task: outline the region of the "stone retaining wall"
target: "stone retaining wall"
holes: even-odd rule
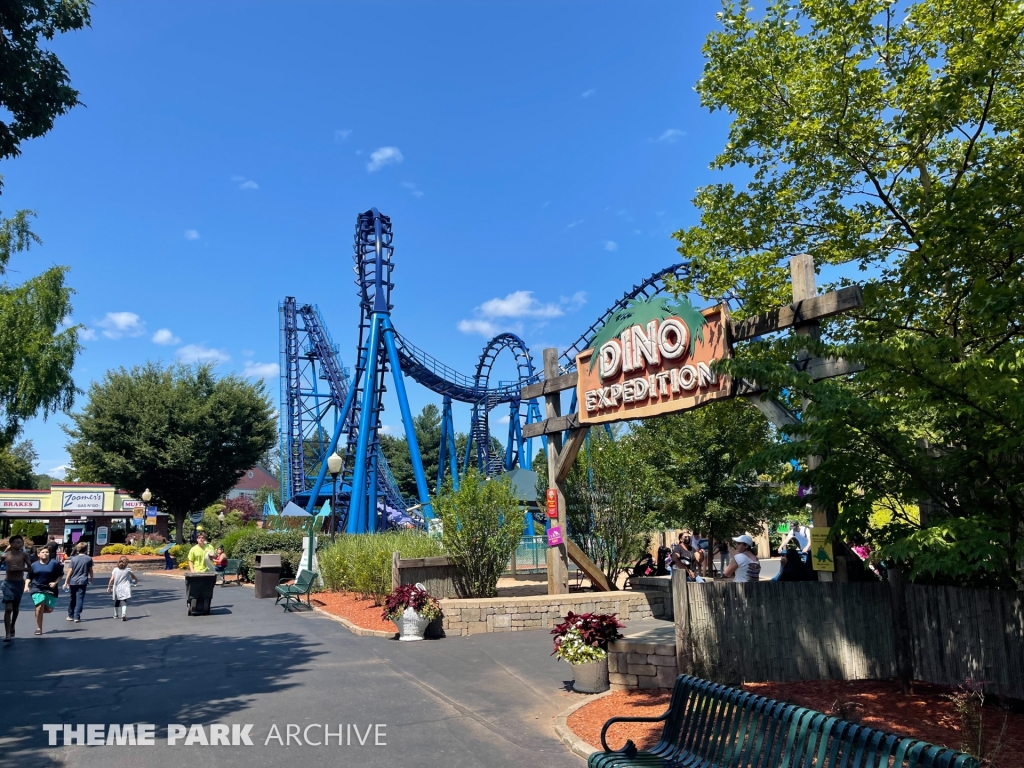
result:
[[[677,664],[674,644],[660,644],[630,641],[625,639],[610,643],[608,653],[610,686],[612,690],[668,688],[673,687],[677,674]]]
[[[446,599],[440,601],[444,616],[444,631],[449,636],[539,629],[550,629],[559,624],[569,611],[576,613],[615,613],[623,621],[665,617],[671,611],[671,595],[662,593],[638,591],[615,591],[579,593],[555,596],[547,595],[505,598],[473,599]]]

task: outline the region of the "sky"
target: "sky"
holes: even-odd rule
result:
[[[355,215],[374,206],[391,217],[394,235],[394,325],[405,338],[457,370],[470,375],[488,338],[506,329],[522,335],[539,364],[543,347],[566,347],[634,283],[679,259],[671,233],[698,220],[691,201],[698,186],[723,179],[707,166],[725,142],[729,116],[706,111],[693,88],[703,68],[702,43],[716,25],[717,2],[558,2],[217,2],[109,0],[94,6],[92,28],[62,36],[50,45],[66,65],[84,104],[59,119],[49,135],[24,143],[21,157],[1,163],[3,214],[33,208],[43,245],[13,258],[7,280],[17,282],[54,264],[70,266],[75,321],[86,327],[73,378],[83,394],[110,369],[153,361],[214,362],[218,371],[263,380],[275,403],[280,402],[278,304],[287,296],[318,305],[347,366],[353,364],[358,309],[351,264]],[[60,475],[68,462],[62,416],[29,421],[24,432],[40,455],[37,471]],[[384,416],[385,431],[402,433],[391,386]],[[410,381],[412,411],[441,398]],[[513,379],[513,361],[507,353],[496,364],[495,378]],[[468,409],[459,408],[456,429],[468,430]]]

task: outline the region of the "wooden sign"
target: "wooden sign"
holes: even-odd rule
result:
[[[676,303],[663,297],[636,302],[611,319],[595,337],[594,346],[577,356],[577,398],[579,405],[578,421],[585,425],[642,418],[694,408],[714,400],[728,398],[733,395],[731,378],[713,371],[713,362],[732,356],[728,335],[729,320],[727,307],[723,304],[698,312],[684,300]]]

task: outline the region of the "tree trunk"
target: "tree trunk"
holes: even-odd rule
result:
[[[171,513],[174,520],[176,529],[175,534],[175,544],[184,544],[184,532],[185,514],[184,512],[172,511]]]

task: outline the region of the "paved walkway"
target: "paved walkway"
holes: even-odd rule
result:
[[[47,616],[45,636],[35,638],[30,603],[23,609],[15,642],[0,649],[0,766],[92,768],[179,768],[184,764],[251,768],[359,765],[404,768],[415,766],[541,766],[579,768],[583,763],[564,748],[553,735],[552,718],[579,697],[567,691],[570,668],[550,657],[551,639],[546,631],[483,635],[413,643],[354,636],[338,623],[318,614],[284,613],[269,600],[256,600],[248,587],[217,587],[211,616],[187,618],[182,581],[173,577],[143,574],[127,623],[113,620],[110,602],[98,584],[89,595],[82,624],[65,622],[67,599],[63,594],[55,612]],[[48,746],[43,723],[156,723],[156,747]],[[352,745],[326,747],[265,742],[275,723],[284,740],[289,723],[303,728],[312,723],[355,724],[364,735],[368,724],[384,724],[386,746],[359,746],[353,734]],[[252,724],[252,747],[166,746],[168,724],[209,724]],[[321,740],[322,728],[307,731],[311,741]]]

